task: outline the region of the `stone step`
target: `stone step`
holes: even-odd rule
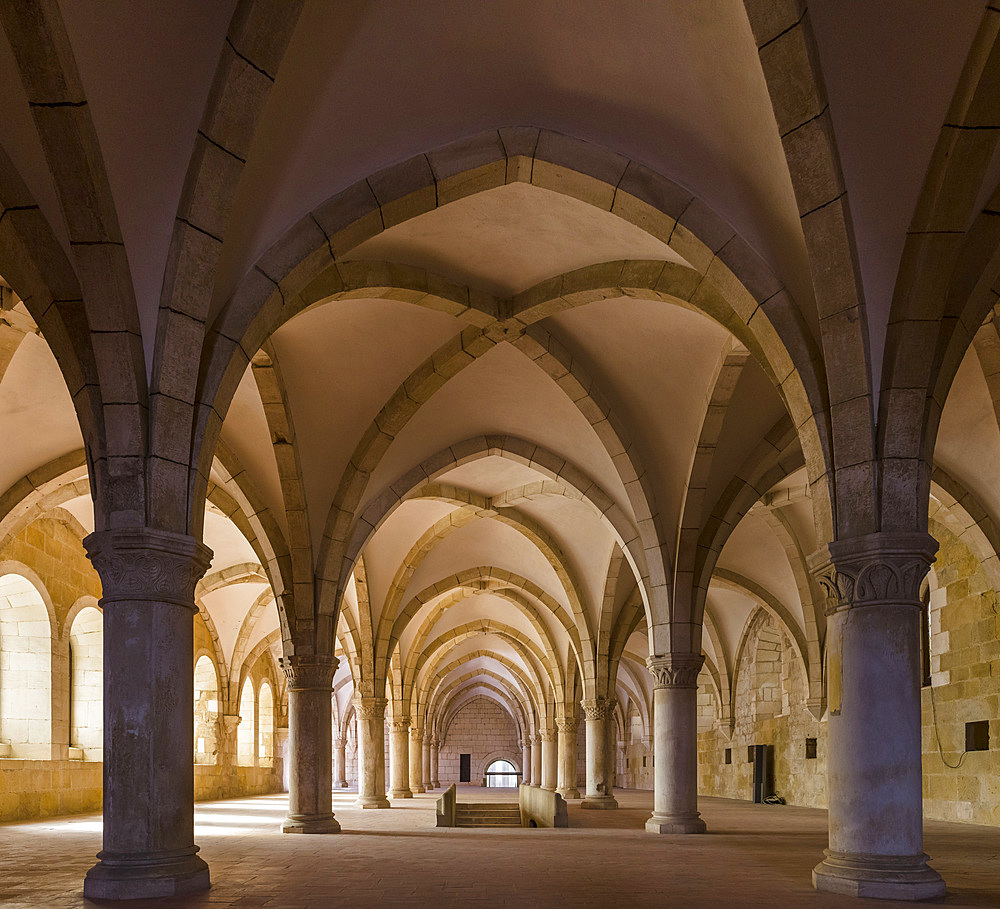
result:
[[[521,827],[520,810],[517,804],[505,803],[458,803],[456,807],[456,826],[465,827]]]

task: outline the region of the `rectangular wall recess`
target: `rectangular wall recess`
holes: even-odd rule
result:
[[[724,755],[724,763],[728,765],[732,764],[732,748],[726,748]]]
[[[966,732],[966,740],[965,751],[984,751],[989,750],[989,720],[981,720],[983,721],[967,722],[965,726]]]
[[[805,738],[805,755],[806,759],[817,759],[817,738]]]

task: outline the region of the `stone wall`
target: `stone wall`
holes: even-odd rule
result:
[[[0,821],[12,821],[97,811],[102,809],[103,765],[99,762],[8,760],[0,760]]]
[[[459,781],[461,752],[471,754],[472,783],[480,782],[480,773],[485,769],[485,760],[490,757],[508,760],[521,771],[522,758],[516,727],[512,718],[493,701],[484,697],[475,697],[460,709],[448,728],[446,741],[439,748],[439,779],[443,787]]]
[[[1000,825],[1000,617],[1000,602],[979,559],[949,530],[938,522],[931,522],[931,532],[941,544],[931,579],[930,614],[932,686],[922,689],[922,737],[924,788],[924,815],[930,818]],[[966,722],[990,721],[989,750],[965,752]]]

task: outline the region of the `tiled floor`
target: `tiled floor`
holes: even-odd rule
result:
[[[711,834],[691,837],[654,836],[641,830],[652,804],[649,792],[617,792],[622,807],[617,811],[585,811],[570,803],[570,830],[496,829],[491,830],[435,829],[433,808],[439,792],[393,803],[396,810],[363,812],[351,807],[352,794],[335,795],[335,810],[345,832],[328,836],[282,836],[277,829],[288,802],[284,795],[200,804],[196,814],[196,837],[211,868],[213,889],[194,898],[125,904],[134,909],[147,906],[310,907],[425,906],[446,907],[779,907],[893,907],[904,903],[847,899],[813,891],[809,874],[825,846],[826,812],[803,808],[755,806],[730,800],[702,799],[701,806]],[[99,905],[82,899],[82,878],[101,845],[100,816],[87,816],[0,826],[0,906],[57,908]],[[1000,907],[1000,829],[928,821],[924,845],[950,886],[947,907]],[[458,794],[461,801],[483,801],[486,791],[468,788]],[[512,791],[495,797],[515,798]]]

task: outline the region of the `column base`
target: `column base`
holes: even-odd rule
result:
[[[411,786],[412,794],[418,794],[427,791],[425,787],[421,786],[419,787],[415,787]]]
[[[431,788],[436,789],[441,787],[441,783],[437,780],[433,780]]]
[[[341,831],[341,826],[332,813],[327,816],[289,816],[282,822],[281,832],[288,834],[320,834],[337,833]]]
[[[389,794],[389,798],[396,799],[402,799],[413,798],[413,792],[409,789],[403,789],[401,790],[391,790]]]
[[[688,816],[661,816],[654,814],[646,821],[645,828],[647,832],[659,834],[701,834],[706,832],[707,828],[705,821],[698,815]]]
[[[560,788],[555,791],[565,799],[580,799],[581,795],[578,788],[574,787],[570,788]]]
[[[938,873],[927,865],[928,855],[898,856],[840,853],[827,849],[824,853],[826,857],[812,872],[813,885],[817,890],[864,898],[904,900],[925,900],[943,897],[946,891],[945,883]]]
[[[84,883],[84,896],[89,899],[121,900],[166,898],[210,889],[210,878],[208,865],[195,854],[199,848],[193,845],[190,850],[166,855],[116,854],[104,851],[98,854],[99,862],[88,871]]]
[[[344,789],[348,788],[348,784],[346,780],[335,783],[334,788],[340,788]]]
[[[384,796],[365,796],[359,798],[354,806],[361,809],[382,809],[391,807],[389,800]]]
[[[587,795],[581,803],[581,807],[585,809],[595,809],[599,810],[606,809],[616,809],[619,807],[616,799],[612,796],[597,796]]]

